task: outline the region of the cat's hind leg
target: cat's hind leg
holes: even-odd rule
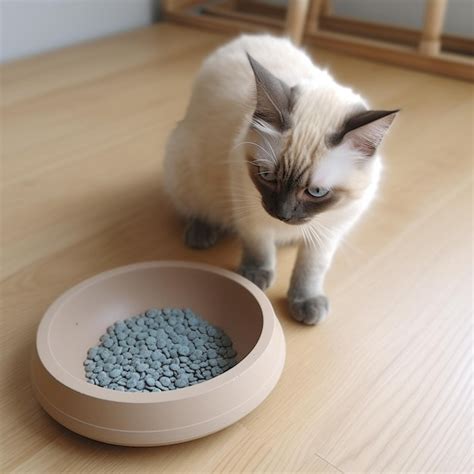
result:
[[[208,249],[214,245],[223,233],[222,229],[218,226],[210,223],[202,219],[193,217],[188,219],[185,231],[184,241],[187,246],[194,249]]]

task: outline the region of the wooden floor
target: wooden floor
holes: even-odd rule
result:
[[[1,472],[273,472],[468,472],[473,470],[472,447],[472,173],[473,89],[465,83],[311,49],[314,58],[329,68],[339,80],[364,93],[377,108],[403,108],[384,146],[386,165],[380,198],[340,251],[330,273],[327,288],[333,308],[331,317],[320,327],[304,327],[290,320],[284,297],[294,256],[294,249],[280,250],[278,279],[269,294],[285,332],[288,354],[283,376],[274,392],[256,411],[225,431],[187,444],[158,448],[122,448],[93,442],[67,431],[47,416],[33,398],[29,380],[28,364],[37,324],[49,303],[68,287],[100,271],[138,261],[173,258],[203,261],[233,269],[239,258],[239,244],[231,239],[206,252],[186,250],[181,241],[182,227],[163,195],[160,162],[166,137],[185,109],[193,77],[205,55],[228,38],[166,24],[8,65],[2,68],[3,119],[2,124],[2,232],[1,423],[2,427]]]

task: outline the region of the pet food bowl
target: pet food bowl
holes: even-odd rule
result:
[[[177,443],[199,438],[225,428],[255,409],[270,393],[275,386],[282,372],[285,356],[285,344],[282,329],[266,296],[252,283],[232,272],[202,264],[180,262],[163,261],[141,263],[118,268],[95,276],[66,291],[47,311],[39,325],[32,363],[32,383],[38,401],[53,418],[69,429],[84,436],[107,443],[131,446],[153,446]],[[86,382],[83,365],[88,348],[97,344],[100,336],[116,321],[138,314],[152,307],[188,307],[210,322],[222,328],[231,338],[238,354],[237,365],[217,377],[193,386],[166,392],[121,392],[99,387]]]

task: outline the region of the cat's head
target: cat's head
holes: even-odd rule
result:
[[[373,181],[373,161],[377,148],[398,111],[368,110],[359,96],[329,80],[301,82],[292,88],[276,77],[252,57],[248,56],[255,77],[256,87],[256,106],[248,134],[247,157],[249,174],[261,197],[263,207],[271,216],[291,224],[301,224],[309,221],[318,213],[346,205],[362,197],[365,191]]]

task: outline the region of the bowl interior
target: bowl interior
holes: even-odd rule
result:
[[[238,354],[237,359],[242,360],[256,345],[263,327],[263,315],[260,305],[251,292],[237,282],[223,275],[218,274],[199,268],[169,266],[141,267],[105,274],[103,278],[95,278],[69,292],[54,311],[49,327],[48,338],[49,349],[56,362],[72,375],[85,381],[83,364],[88,348],[97,344],[99,338],[112,323],[138,314],[150,308],[161,308],[168,307],[183,308],[188,307],[208,321],[222,328],[231,338]]]

